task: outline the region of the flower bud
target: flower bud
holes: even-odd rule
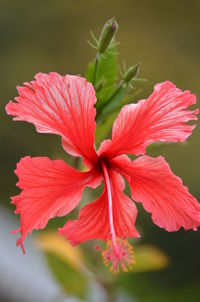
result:
[[[104,26],[101,33],[99,40],[99,45],[98,49],[101,54],[105,52],[108,48],[118,28],[118,25],[114,17],[113,18],[107,21]]]
[[[129,83],[132,79],[136,77],[138,73],[140,65],[140,63],[139,63],[135,65],[130,67],[127,71],[124,76],[124,80],[123,78],[124,83]]]

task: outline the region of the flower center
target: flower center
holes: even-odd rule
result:
[[[130,244],[127,240],[118,238],[116,242],[118,248],[117,251],[117,255],[115,249],[111,240],[107,241],[106,247],[102,252],[103,262],[104,260],[105,265],[110,267],[110,271],[114,273],[119,273],[121,268],[124,272],[127,272],[132,269],[134,264],[135,264],[135,260],[132,246]]]

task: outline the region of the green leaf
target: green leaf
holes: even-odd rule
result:
[[[117,56],[115,47],[111,47],[105,54],[106,55],[101,56],[97,74],[97,81],[99,81],[103,78],[105,81],[105,87],[108,87],[115,83],[117,79],[118,68],[117,65]]]
[[[52,253],[46,253],[46,256],[48,264],[55,278],[67,295],[74,295],[80,298],[84,298],[86,296],[87,290],[87,281],[85,276],[76,270],[74,270],[71,266],[66,264],[67,263],[60,259]]]
[[[131,95],[127,96],[126,97],[126,92],[125,90],[121,92],[119,99],[117,95],[116,99],[116,103],[114,103],[112,108],[112,104],[108,104],[108,107],[105,107],[102,113],[96,118],[99,119],[102,123],[97,124],[97,128],[95,134],[95,140],[97,148],[104,139],[109,137],[112,129],[113,123],[122,107],[123,106],[125,105],[133,102],[135,97],[140,93],[141,93],[142,89],[140,88],[134,91],[133,91]],[[120,98],[120,97],[123,98],[123,102]]]
[[[115,86],[114,86],[117,80],[118,71],[117,60],[116,47],[112,45],[111,46],[105,53],[105,54],[100,56],[99,61],[96,78],[96,86],[98,86],[98,83],[102,81],[104,82],[103,88],[98,92],[96,93],[98,102],[99,104],[110,96]],[[95,58],[93,61],[89,63],[88,69],[86,73],[86,80],[92,83],[93,81],[94,72],[95,68]]]
[[[122,105],[122,102],[125,96],[128,91],[129,87],[127,86],[123,87],[122,87],[118,93],[114,96],[110,102],[105,105],[103,109],[99,116],[99,120],[100,119],[104,120],[108,115],[112,113],[118,109],[120,109]]]
[[[145,272],[159,270],[165,268],[169,265],[170,261],[168,256],[162,251],[156,247],[155,246],[147,245],[139,245],[137,246],[136,246],[134,251],[135,255],[136,263],[133,270],[135,272]]]
[[[141,93],[143,89],[139,88],[135,90],[129,95],[127,95],[128,91],[128,87],[123,87],[119,92],[114,98],[112,98],[111,102],[108,103],[97,115],[97,121],[100,121],[102,125],[101,129],[105,128],[104,127],[104,125],[105,121],[108,128],[107,134],[109,133],[112,125],[110,122],[107,122],[107,118],[108,120],[113,122],[114,120],[115,119],[109,117],[116,117],[123,106],[128,104],[130,103],[134,103],[134,99],[137,95]],[[99,130],[98,133],[100,132]]]
[[[67,294],[71,294],[75,295],[79,297],[84,297],[87,291],[88,277],[88,270],[85,262],[83,256],[81,249],[78,247],[72,247],[63,237],[59,236],[56,232],[51,231],[49,232],[44,232],[37,237],[36,242],[38,246],[45,253],[50,268],[55,278]]]
[[[98,148],[100,144],[104,139],[109,137],[111,132],[112,126],[114,121],[117,116],[118,112],[115,112],[111,114],[105,119],[104,123],[97,125],[97,128],[95,133],[95,137],[96,147]]]
[[[82,252],[79,248],[80,247],[72,247],[69,242],[64,239],[65,238],[60,236],[54,231],[47,231],[42,233],[37,236],[36,243],[39,248],[44,251],[50,252],[54,254],[58,257],[77,270],[81,271],[85,271],[87,269],[86,268]]]
[[[105,85],[103,86],[105,87],[100,90],[100,91],[96,93],[98,102],[97,102],[96,106],[97,110],[97,113],[99,108],[103,108],[104,106],[104,104],[111,96],[116,87],[116,84],[112,84],[112,85],[106,87]]]

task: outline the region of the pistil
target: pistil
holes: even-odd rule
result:
[[[104,262],[107,266],[110,266],[110,270],[114,273],[118,273],[121,269],[126,272],[130,269],[132,269],[133,264],[135,264],[134,256],[132,247],[127,240],[119,238],[116,235],[113,216],[113,204],[112,195],[111,184],[107,167],[106,166],[105,162],[102,161],[101,166],[103,171],[106,190],[107,191],[108,207],[109,218],[110,232],[111,238],[107,240],[106,248],[102,251],[102,255]]]
[[[113,216],[113,211],[112,196],[110,180],[107,168],[104,162],[101,163],[104,175],[104,179],[107,192],[108,201],[108,205],[109,221],[110,226],[111,238],[113,245],[115,251],[117,252],[117,242],[115,230]]]

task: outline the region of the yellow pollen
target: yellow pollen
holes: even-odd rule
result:
[[[131,246],[127,240],[122,239],[118,238],[114,245],[112,241],[113,240],[108,240],[106,244],[106,246],[104,250],[102,250],[102,257],[104,262],[106,266],[108,266],[111,272],[115,273],[115,274],[120,272],[120,270],[127,272],[133,269],[133,265],[135,264],[135,260],[132,246]]]

